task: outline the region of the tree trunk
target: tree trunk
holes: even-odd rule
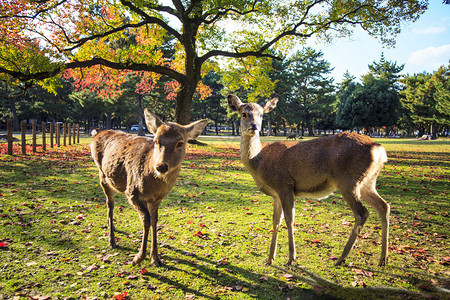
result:
[[[16,100],[14,100],[18,97],[8,97],[7,95],[9,103],[11,112],[13,116],[13,129],[14,131],[18,131],[19,129],[19,123],[17,115],[16,104]]]
[[[273,134],[271,123],[271,121],[270,114],[267,119],[268,125],[268,136],[272,136]]]
[[[138,122],[138,136],[144,136],[143,127],[144,122],[143,120],[142,105],[142,101],[143,95],[138,95],[137,100],[137,104]]]
[[[183,84],[180,90],[177,95],[176,99],[175,116],[175,121],[180,124],[185,125],[190,122],[190,117],[191,113],[190,112],[192,104],[192,100],[195,90],[196,86],[192,84]]]
[[[111,128],[112,113],[111,112],[107,112],[106,114],[105,123],[106,129],[111,129]]]

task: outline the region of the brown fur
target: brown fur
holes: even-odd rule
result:
[[[159,266],[161,262],[158,256],[156,234],[158,215],[158,209],[161,202],[168,194],[172,188],[179,173],[185,154],[185,145],[188,139],[196,138],[207,124],[207,120],[198,121],[185,126],[174,123],[164,123],[155,115],[146,109],[145,114],[148,129],[155,134],[154,142],[151,138],[137,136],[119,131],[107,130],[96,133],[91,144],[91,154],[99,170],[100,183],[107,198],[107,219],[110,232],[110,247],[116,247],[113,220],[113,210],[114,204],[113,197],[116,192],[124,193],[129,201],[138,212],[144,228],[142,241],[139,253],[134,257],[133,264],[139,264],[146,256],[146,248],[150,226],[152,230],[151,258],[154,265]]]
[[[324,198],[338,188],[355,215],[355,225],[341,256],[337,261],[336,265],[340,264],[345,260],[369,214],[367,210],[361,203],[361,197],[376,210],[382,220],[382,248],[379,265],[385,264],[387,256],[389,205],[377,194],[375,186],[377,177],[387,159],[385,150],[382,146],[373,142],[369,137],[353,133],[345,132],[335,136],[325,137],[304,142],[293,142],[283,141],[262,146],[259,137],[263,113],[267,113],[274,109],[278,100],[274,98],[262,106],[252,103],[242,103],[236,96],[228,96],[229,107],[241,113],[241,126],[242,130],[241,145],[241,159],[251,174],[260,190],[274,199],[273,232],[268,263],[272,263],[276,250],[278,229],[280,225],[283,211],[288,230],[289,244],[289,264],[295,260],[295,246],[293,236],[294,210],[294,196],[314,198]]]

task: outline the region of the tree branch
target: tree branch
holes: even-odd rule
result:
[[[53,70],[38,72],[29,74],[24,72],[10,70],[0,67],[0,73],[4,73],[25,82],[32,80],[43,80],[55,76],[64,70],[67,69],[86,68],[98,65],[102,65],[113,69],[122,70],[147,71],[165,75],[179,82],[184,82],[188,79],[185,75],[167,67],[156,65],[149,65],[140,63],[126,62],[122,63],[114,62],[101,58],[94,58],[86,61],[75,61],[64,64],[54,68]]]
[[[155,24],[160,26],[164,29],[170,34],[174,36],[176,39],[181,40],[181,34],[176,30],[167,24],[167,23],[160,19],[149,15],[145,12],[139,8],[134,5],[130,2],[126,0],[120,0],[121,3],[132,11],[139,15],[145,20],[147,21],[147,24]],[[158,11],[162,11],[167,12],[175,16],[176,16],[176,13],[170,7],[164,6],[156,6],[154,7],[152,6],[153,9],[157,9]]]
[[[0,19],[13,18],[11,17],[19,18],[30,19],[34,19],[39,15],[46,12],[51,11],[49,10],[54,9],[59,6],[63,4],[69,0],[61,0],[60,2],[53,6],[47,8],[41,9],[35,12],[34,15],[31,16],[27,15],[0,15]],[[50,1],[46,0],[43,0],[41,1],[37,1],[38,4],[44,4]]]
[[[239,15],[246,15],[253,12],[257,12],[256,8],[255,10],[256,3],[259,1],[254,1],[254,2],[251,9],[243,12],[237,10],[232,8],[226,9],[222,11],[217,12],[210,20],[207,20],[208,17],[214,15],[210,13],[205,13],[202,17],[203,22],[207,25],[209,25],[213,23],[218,19],[223,16],[231,12],[235,13]]]
[[[122,63],[114,62],[101,58],[92,58],[94,59],[83,61],[76,61],[68,63],[63,67],[66,69],[70,69],[91,67],[97,65],[102,65],[113,69],[120,70],[126,70],[143,71],[154,72],[159,74],[166,75],[175,80],[179,82],[183,82],[187,79],[185,75],[174,70],[164,66],[154,65],[149,65],[141,63],[126,62]]]

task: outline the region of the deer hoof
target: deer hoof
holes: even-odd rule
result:
[[[155,267],[159,267],[163,266],[163,265],[162,261],[158,258],[159,259],[155,259],[153,260],[153,264]]]
[[[340,258],[336,261],[335,266],[340,266],[345,260],[346,259],[342,259]]]
[[[385,266],[387,262],[387,258],[380,258],[379,263],[378,265],[381,266]]]
[[[139,254],[135,256],[132,262],[133,265],[137,265],[141,263],[145,258],[145,255],[141,255]]]

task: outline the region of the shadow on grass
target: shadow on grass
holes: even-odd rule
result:
[[[242,268],[231,263],[222,264],[194,254],[166,245],[163,248],[173,252],[173,257],[165,253],[164,258],[176,263],[174,264],[167,264],[163,267],[174,271],[185,272],[187,271],[177,266],[181,264],[198,271],[199,273],[191,271],[192,275],[205,277],[216,289],[214,295],[208,295],[197,290],[188,287],[178,282],[155,273],[149,272],[145,274],[163,282],[172,285],[176,288],[199,297],[203,297],[207,299],[221,299],[224,294],[228,292],[238,293],[243,291],[249,296],[259,299],[271,299],[271,297],[276,297],[276,299],[321,299],[326,300],[339,299],[316,290],[304,288],[272,277],[268,278],[263,274],[259,274],[247,269]],[[180,258],[179,255],[190,257],[196,261],[185,258]],[[238,294],[233,294],[233,298],[239,298]]]
[[[344,287],[329,280],[319,276],[308,270],[304,266],[293,265],[287,269],[277,266],[271,266],[280,271],[290,273],[298,279],[318,289],[322,289],[327,292],[336,297],[344,299],[430,299],[448,299],[450,295],[450,290],[431,284],[410,273],[408,276],[401,276],[402,279],[409,282],[414,285],[419,287],[419,292],[399,288],[381,287]],[[366,271],[375,273],[376,272],[386,274],[392,277],[400,277],[392,273],[376,271],[368,269],[363,266],[356,267]],[[443,282],[446,287],[449,283],[448,279],[431,275],[430,279],[437,281]]]

